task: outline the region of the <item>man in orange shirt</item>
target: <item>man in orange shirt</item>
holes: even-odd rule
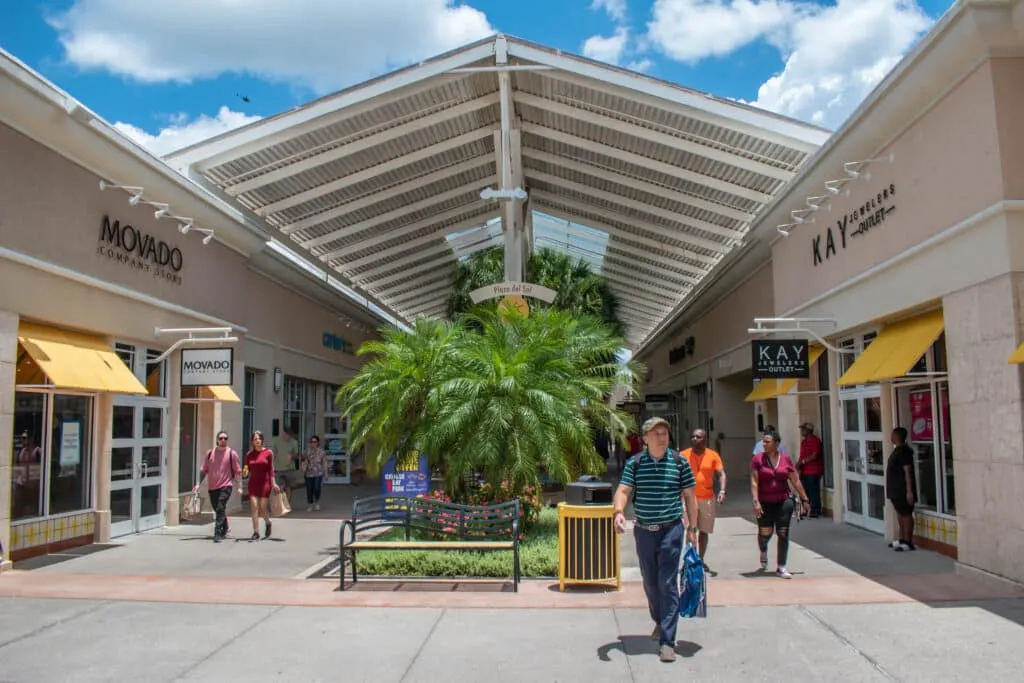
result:
[[[714,450],[707,448],[707,434],[702,428],[692,431],[691,440],[692,447],[683,451],[682,455],[687,458],[696,480],[695,496],[698,508],[697,524],[699,533],[698,547],[701,558],[706,558],[709,536],[714,530],[716,504],[723,504],[726,493],[726,474],[721,456]],[[716,474],[720,479],[720,492],[715,495],[715,480]]]

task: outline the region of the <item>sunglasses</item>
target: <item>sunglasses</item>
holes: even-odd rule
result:
[[[227,440],[228,438],[228,436],[225,436],[223,435],[218,437],[218,440]]]

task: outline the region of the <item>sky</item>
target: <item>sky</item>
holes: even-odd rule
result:
[[[727,97],[835,130],[953,2],[947,0],[363,0],[21,0],[5,3],[0,45],[156,154],[165,153],[498,32],[615,64],[722,97]]]

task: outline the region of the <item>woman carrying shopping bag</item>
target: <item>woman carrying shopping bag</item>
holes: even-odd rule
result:
[[[249,475],[248,490],[253,531],[250,541],[258,541],[260,537],[258,523],[261,515],[265,521],[265,531],[264,538],[269,538],[272,530],[270,503],[271,492],[280,494],[280,488],[275,480],[274,463],[274,454],[270,449],[265,447],[263,433],[258,430],[253,432],[251,439],[251,448],[245,458],[245,465]]]

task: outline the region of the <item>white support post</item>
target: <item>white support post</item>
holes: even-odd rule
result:
[[[500,111],[500,128],[496,135],[495,148],[498,156],[500,190],[509,191],[517,187],[515,183],[517,170],[521,178],[521,160],[518,147],[519,131],[512,131],[512,122],[515,115],[510,71],[498,71]],[[512,198],[503,200],[503,212],[505,282],[521,282],[523,278],[523,246],[521,216],[519,200]],[[499,67],[507,64],[508,43],[504,36],[498,36],[495,41],[495,62]]]

